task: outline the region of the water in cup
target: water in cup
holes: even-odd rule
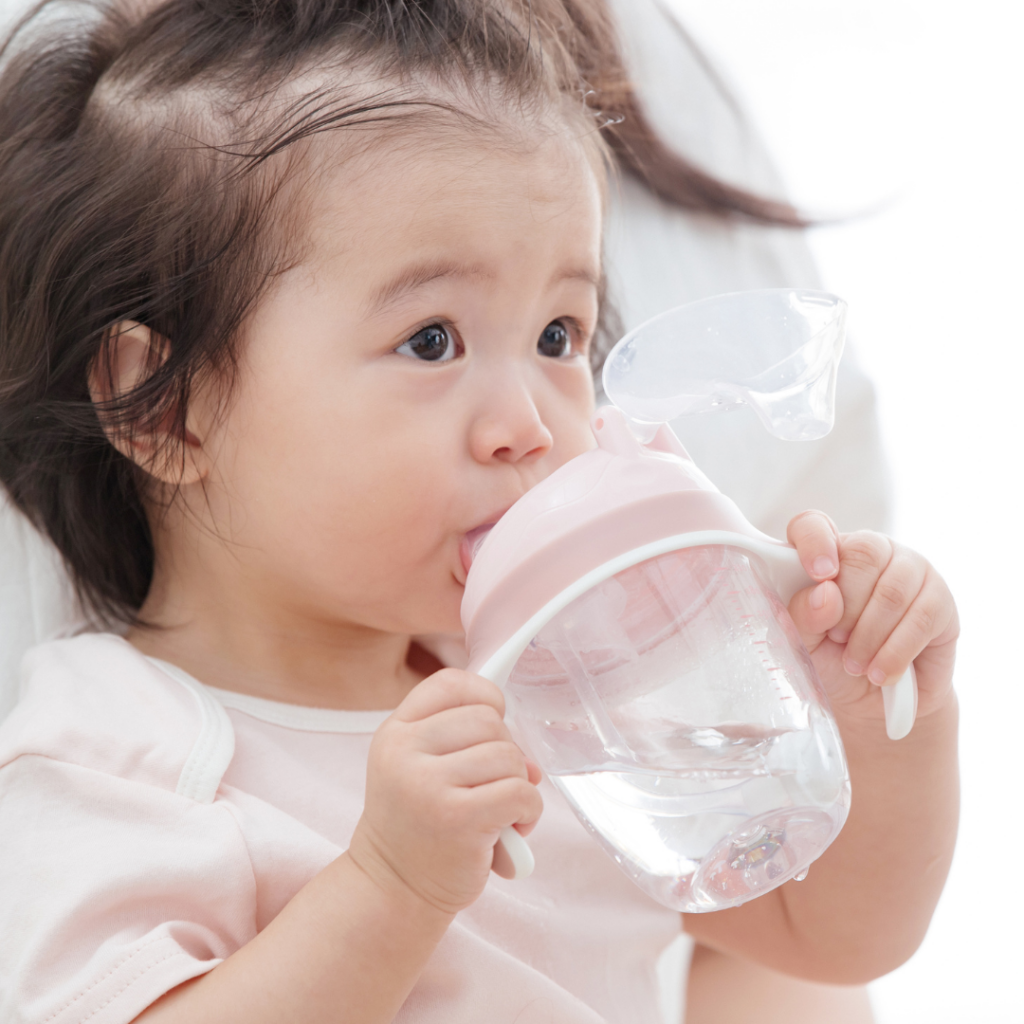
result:
[[[841,744],[816,672],[782,603],[767,582],[756,556],[732,546],[692,546],[647,560],[606,579],[569,604],[542,629],[517,661],[506,685],[510,714],[523,742],[583,822],[627,874],[659,902],[687,913],[735,906],[804,873],[843,827],[849,804],[849,782]]]

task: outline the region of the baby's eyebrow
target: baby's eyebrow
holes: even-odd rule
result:
[[[492,281],[498,276],[494,270],[481,264],[464,263],[447,259],[432,259],[409,265],[373,292],[367,303],[368,314],[378,313],[394,302],[403,294],[421,287],[435,280],[452,277],[473,278]],[[581,280],[591,285],[597,290],[600,286],[600,273],[589,266],[565,266],[552,275],[551,284],[566,280]]]
[[[435,280],[450,277],[475,277],[485,279],[492,279],[496,276],[494,272],[479,264],[468,264],[453,260],[441,259],[433,259],[411,264],[373,292],[367,304],[368,311],[372,313],[378,312],[395,301],[402,294],[419,288]]]

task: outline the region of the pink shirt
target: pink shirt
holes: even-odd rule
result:
[[[307,881],[345,850],[362,810],[367,753],[372,733],[390,712],[352,712],[298,707],[205,687],[178,669],[146,658],[117,636],[99,633],[41,645],[26,656],[24,698],[0,729],[0,1019],[6,1024],[126,1024],[169,989],[211,969],[257,934]],[[660,953],[681,933],[681,917],[647,898],[593,841],[555,790],[544,782],[545,813],[531,839],[538,865],[532,878],[511,882],[492,876],[480,899],[456,918],[395,1021],[404,1024],[641,1024],[660,1021],[655,965]]]

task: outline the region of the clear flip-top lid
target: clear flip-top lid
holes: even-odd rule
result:
[[[609,355],[603,373],[603,387],[608,399],[633,420],[649,423],[667,422],[683,415],[743,405],[752,407],[769,433],[787,440],[812,440],[826,435],[833,425],[836,374],[845,339],[846,303],[832,294],[802,289],[766,289],[721,295],[684,305],[648,320],[621,339]]]

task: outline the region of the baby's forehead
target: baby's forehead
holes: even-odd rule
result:
[[[605,184],[585,150],[571,134],[538,133],[525,137],[521,132],[502,139],[490,134],[482,138],[471,133],[427,131],[380,136],[354,156],[343,139],[323,138],[313,159],[318,170],[303,181],[300,204],[310,242],[325,254],[389,248],[431,250],[439,240],[476,236],[484,223],[522,238],[539,237],[556,225],[586,244],[589,235],[600,234]]]
[[[352,220],[361,220],[360,213],[378,208],[415,215],[426,231],[432,217],[445,217],[465,207],[488,205],[501,209],[528,199],[533,217],[547,218],[569,205],[589,204],[596,189],[600,217],[607,198],[607,166],[597,133],[579,130],[579,124],[557,107],[527,111],[503,97],[414,91],[406,84],[398,102],[384,111],[378,121],[351,130],[329,130],[310,140],[308,168],[303,187],[308,216],[348,209]],[[378,100],[376,95],[359,101],[367,105]]]

